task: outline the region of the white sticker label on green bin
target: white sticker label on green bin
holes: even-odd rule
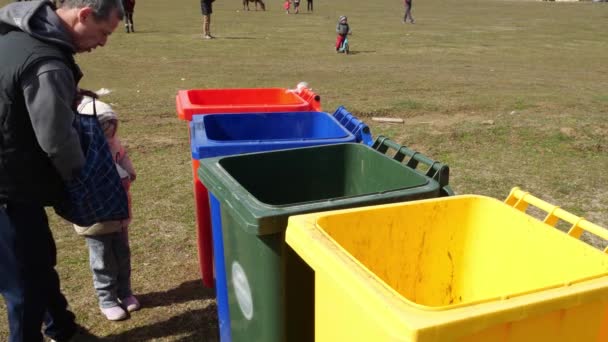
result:
[[[241,265],[235,260],[232,264],[232,273],[233,285],[236,296],[237,301],[242,312],[246,319],[251,320],[253,316],[253,308],[252,295],[248,281],[247,277]]]

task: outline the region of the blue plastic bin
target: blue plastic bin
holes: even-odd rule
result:
[[[351,142],[360,142],[371,145],[371,135],[367,126],[355,118],[341,106],[333,116],[324,112],[249,113],[225,115],[219,114],[194,115],[190,125],[192,159],[199,159],[255,152]],[[219,202],[211,192],[209,192],[213,250],[213,257],[215,264],[215,279],[220,335],[220,340],[224,342],[231,340],[230,331],[230,321],[221,217],[221,210]],[[341,121],[337,119],[336,114],[340,115]]]
[[[192,158],[197,159],[235,154],[293,148],[325,144],[342,143],[360,141],[332,116],[323,112],[286,112],[284,113],[249,113],[228,115],[220,114],[195,115],[190,125]]]

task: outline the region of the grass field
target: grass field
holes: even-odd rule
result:
[[[246,87],[292,87],[304,79],[322,96],[323,108],[331,113],[341,103],[371,126],[374,135],[384,134],[451,166],[451,183],[457,194],[476,193],[503,199],[515,185],[602,226],[608,226],[608,4],[478,0],[427,0],[414,2],[415,25],[401,24],[402,0],[346,0],[316,1],[314,14],[285,15],[281,0],[266,0],[268,11],[243,12],[239,0],[219,0],[214,3],[211,32],[219,38],[208,42],[201,39],[201,17],[197,0],[141,0],[137,3],[135,19],[137,34],[125,34],[121,26],[103,49],[77,57],[85,73],[81,86],[91,89],[110,88],[114,92],[104,99],[112,103],[122,119],[120,134],[129,150],[139,176],[132,189],[134,200],[134,220],[130,231],[133,268],[133,287],[145,307],[125,322],[111,323],[102,319],[94,295],[84,240],[76,235],[68,224],[52,216],[52,225],[58,248],[58,267],[64,291],[80,324],[111,341],[217,341],[214,292],[200,287],[196,251],[187,124],[176,119],[174,97],[178,89]],[[333,49],[335,23],[339,15],[348,15],[353,34],[350,39],[352,56],[337,55]],[[405,124],[379,124],[370,120],[372,116],[403,117]],[[0,312],[0,340],[6,340],[8,332],[5,309]],[[586,237],[596,246],[605,246],[605,242]]]

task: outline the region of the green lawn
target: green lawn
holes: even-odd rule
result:
[[[81,86],[92,89],[104,87],[114,90],[105,100],[112,103],[122,119],[120,137],[127,145],[139,176],[133,187],[134,217],[130,232],[133,257],[133,287],[145,307],[128,321],[113,323],[104,320],[98,310],[88,267],[86,246],[69,225],[52,216],[63,289],[80,323],[96,334],[117,341],[213,341],[217,339],[214,292],[200,287],[196,251],[191,173],[187,125],[176,118],[174,97],[178,89],[248,87],[292,87],[304,79],[321,95],[324,109],[330,113],[341,104],[371,125],[374,135],[384,134],[451,166],[451,183],[457,194],[476,193],[503,199],[513,186],[518,186],[607,228],[608,224],[608,4],[477,0],[416,0],[412,12],[417,24],[401,24],[402,0],[344,0],[316,1],[314,14],[285,15],[280,0],[266,0],[267,11],[242,11],[240,1],[215,1],[212,22],[213,41],[201,40],[202,23],[198,1],[140,0],[137,5],[135,19],[137,34],[125,34],[121,25],[106,47],[77,58],[85,74]],[[350,38],[352,56],[337,55],[333,49],[336,19],[347,14],[353,34]],[[371,120],[372,115],[404,118],[404,124],[380,124]],[[5,310],[0,311],[0,340],[6,340],[8,332]],[[585,237],[599,247],[606,243]]]

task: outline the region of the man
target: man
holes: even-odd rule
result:
[[[203,14],[203,38],[206,39],[212,39],[215,38],[211,35],[210,30],[210,26],[212,10],[212,3],[216,0],[202,0],[200,1],[202,16]]]
[[[122,0],[122,3],[125,14],[125,27],[126,33],[135,33],[133,19],[134,9],[136,0]]]
[[[64,198],[64,182],[70,180],[83,166],[84,158],[77,133],[72,126],[78,94],[77,84],[82,75],[74,60],[74,53],[88,52],[106,44],[108,38],[124,15],[120,0],[64,0],[58,9],[49,1],[15,2],[0,9],[0,112],[0,224],[0,291],[7,304],[11,342],[24,341],[42,341],[41,326],[46,313],[45,334],[57,341],[71,340],[77,330],[73,314],[67,310],[67,302],[60,290],[60,282],[54,267],[56,263],[55,243],[49,227],[44,207],[53,205]]]

